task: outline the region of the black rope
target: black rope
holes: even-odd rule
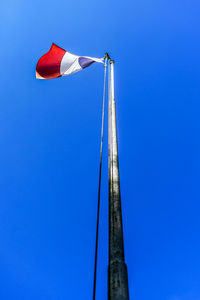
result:
[[[96,233],[95,255],[94,270],[93,292],[93,300],[95,300],[96,294],[96,285],[97,269],[97,265],[98,249],[98,245],[99,227],[99,223],[100,205],[100,201],[101,183],[101,177],[102,161],[102,157],[103,139],[104,119],[105,101],[105,95],[106,79],[107,61],[107,56],[105,56],[104,69],[104,82],[103,97],[102,116],[101,135],[100,157],[99,176],[98,195],[97,214]]]

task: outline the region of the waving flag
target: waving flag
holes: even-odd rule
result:
[[[36,78],[41,79],[50,79],[59,77],[72,74],[81,70],[87,67],[95,62],[103,63],[103,58],[96,58],[84,56],[78,56],[70,53],[59,47],[55,44],[53,43],[49,51],[40,58],[37,64],[36,71]]]

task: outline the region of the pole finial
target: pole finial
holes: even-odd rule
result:
[[[110,60],[110,57],[107,51],[105,54],[105,58],[108,58],[106,59]]]

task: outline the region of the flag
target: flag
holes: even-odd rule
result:
[[[103,63],[103,58],[96,58],[84,56],[80,56],[72,54],[59,47],[55,44],[53,43],[49,51],[40,58],[37,64],[36,71],[36,78],[39,79],[50,79],[59,77],[72,74],[81,70],[87,67],[95,62]]]

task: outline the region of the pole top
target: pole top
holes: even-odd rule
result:
[[[109,63],[112,64],[114,64],[114,60],[110,59]]]
[[[105,58],[104,56],[105,60],[107,58],[109,61],[110,57],[108,53],[109,52],[106,52],[105,54]]]

